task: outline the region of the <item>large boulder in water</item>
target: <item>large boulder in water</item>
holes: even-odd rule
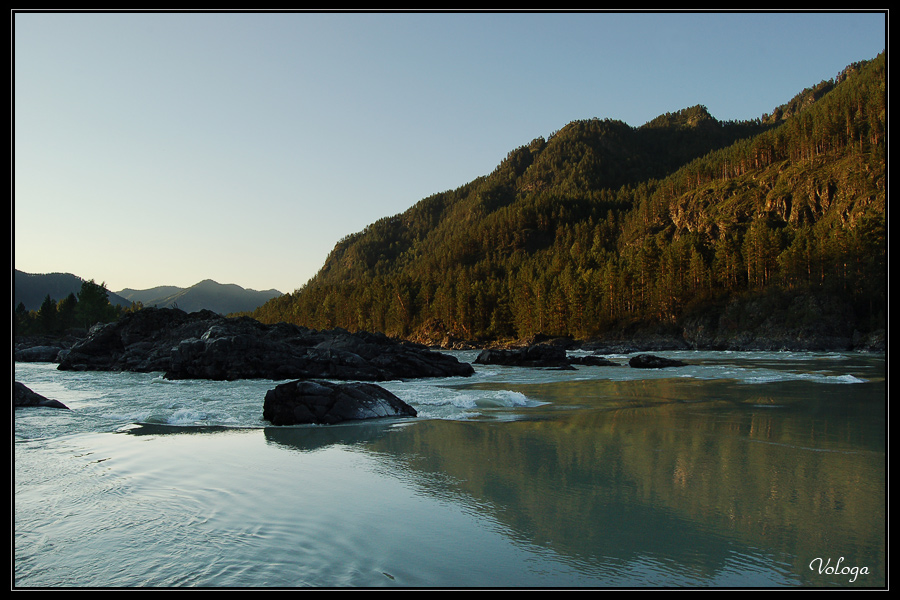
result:
[[[379,334],[351,333],[345,330],[317,331],[284,323],[267,325],[246,317],[227,318],[207,310],[189,314],[177,309],[146,308],[126,315],[117,321],[92,330],[88,337],[74,346],[60,361],[60,370],[134,371],[139,372],[163,371],[167,379],[198,379],[229,380],[259,378],[279,380],[312,378],[369,381],[431,377],[469,376],[474,372],[471,365],[459,361],[452,356],[395,340]]]
[[[338,384],[324,381],[300,380],[281,384],[266,393],[264,404],[263,418],[275,425],[316,424],[334,424],[346,421],[386,417],[416,417],[417,411],[390,392],[377,385],[369,383],[354,383]]]

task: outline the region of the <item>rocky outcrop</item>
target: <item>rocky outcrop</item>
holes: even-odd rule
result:
[[[274,425],[317,424],[334,424],[347,421],[385,417],[414,417],[418,414],[413,408],[385,389],[372,383],[354,383],[338,384],[322,381],[300,380],[282,384],[267,392],[264,403],[263,418]]]
[[[408,337],[409,341],[421,344],[428,347],[438,347],[449,350],[470,350],[477,346],[473,343],[466,340],[463,332],[459,331],[455,328],[446,326],[443,321],[437,318],[432,318],[427,321]]]
[[[448,355],[428,350],[417,345],[397,341],[380,334],[352,333],[343,330],[317,331],[283,323],[268,326],[246,317],[227,318],[207,310],[189,314],[178,309],[147,308],[126,315],[117,321],[92,329],[87,338],[72,347],[60,360],[60,370],[134,371],[139,372],[163,371],[167,379],[197,379],[230,380],[259,378],[276,379],[327,379],[375,381],[429,377],[470,376],[473,372],[472,366]]]
[[[57,400],[49,399],[36,393],[20,382],[14,382],[13,403],[14,407],[45,407],[67,409],[69,408]]]

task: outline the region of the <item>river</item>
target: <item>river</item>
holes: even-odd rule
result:
[[[61,372],[53,364],[14,363],[14,379],[72,409],[27,408],[14,410],[14,587],[417,588],[884,587],[887,581],[886,468],[887,392],[885,355],[849,353],[733,352],[658,352],[689,366],[656,370],[630,369],[627,355],[608,356],[623,366],[593,366],[564,371],[476,365],[474,377],[388,382],[382,385],[418,410],[418,418],[377,420],[334,426],[271,427],[262,418],[263,397],[278,381],[167,381],[160,374]],[[455,352],[461,360],[474,361],[475,352]]]

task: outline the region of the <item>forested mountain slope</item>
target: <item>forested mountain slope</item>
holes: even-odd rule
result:
[[[870,61],[853,64],[833,80],[819,83],[762,118],[744,122],[718,122],[701,105],[665,115],[637,128],[612,120],[575,121],[552,135],[511,151],[494,172],[457,189],[434,194],[399,215],[387,217],[338,242],[320,272],[298,291],[270,301],[251,314],[263,322],[286,321],[321,329],[335,327],[376,331],[409,338],[447,334],[470,340],[521,338],[536,334],[567,335],[581,340],[642,327],[698,327],[698,318],[717,328],[743,314],[735,305],[779,307],[799,298],[817,298],[813,305],[838,304],[842,326],[867,331],[883,327],[886,319],[886,233],[885,206],[886,102],[884,53]],[[812,312],[791,315],[791,319],[831,318]],[[746,319],[734,327],[753,327]]]

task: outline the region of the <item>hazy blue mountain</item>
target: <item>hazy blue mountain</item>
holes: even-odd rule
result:
[[[131,302],[140,302],[145,306],[168,307],[176,307],[187,312],[194,312],[204,308],[222,314],[250,311],[255,309],[271,299],[283,295],[280,291],[273,289],[262,291],[247,289],[234,284],[223,284],[207,279],[187,288],[172,286],[160,286],[144,290],[125,289],[116,293]]]
[[[189,312],[206,309],[222,314],[251,311],[271,299],[283,295],[280,291],[274,289],[263,291],[247,289],[234,284],[220,284],[211,280],[205,280],[187,288],[172,286],[159,286],[144,290],[128,289],[109,293],[109,300],[114,305],[129,307],[136,301],[146,306],[176,307]],[[72,293],[78,294],[85,279],[69,273],[29,274],[15,269],[13,309],[21,302],[27,310],[38,310],[47,295],[57,302]]]

